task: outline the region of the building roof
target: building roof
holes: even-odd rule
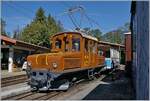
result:
[[[50,49],[49,48],[40,46],[26,42],[19,40],[14,39],[1,35],[1,40],[5,41],[7,43],[11,43],[11,44],[16,46],[25,47],[33,49],[40,50],[49,51]]]
[[[124,48],[125,46],[121,44],[113,43],[103,41],[99,41],[100,44],[113,46],[114,47],[119,47]]]
[[[33,44],[29,43],[19,40],[17,40],[16,45],[22,46],[26,46],[32,48],[36,48],[39,49],[37,48],[42,49],[49,50],[49,48],[44,47]]]
[[[16,40],[3,35],[0,35],[0,39],[8,43],[12,44],[16,44]]]

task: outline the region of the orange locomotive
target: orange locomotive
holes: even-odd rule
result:
[[[56,90],[56,89],[60,90],[64,90],[68,89],[70,82],[73,82],[78,79],[83,77],[87,77],[91,80],[93,78],[94,74],[99,73],[100,69],[105,66],[104,65],[104,56],[102,56],[98,50],[98,41],[97,39],[86,34],[82,32],[64,32],[56,34],[51,38],[52,42],[52,48],[51,53],[50,53],[31,55],[27,57],[28,67],[29,68],[31,68],[30,73],[30,80],[29,84],[31,85],[31,88],[38,90],[52,90],[52,89]]]

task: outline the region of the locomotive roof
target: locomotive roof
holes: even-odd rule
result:
[[[61,32],[54,35],[51,37],[61,34],[68,33],[79,34],[83,37],[89,39],[96,41],[98,41],[98,39],[92,36],[85,34],[87,33],[76,31],[78,32],[75,31],[73,32]]]

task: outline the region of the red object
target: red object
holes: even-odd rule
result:
[[[2,35],[1,34],[0,39],[4,41],[8,44],[16,44],[16,40]]]
[[[126,33],[125,36],[125,60],[126,62],[130,62],[131,60],[131,33]]]

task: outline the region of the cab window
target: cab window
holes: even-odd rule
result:
[[[72,51],[80,51],[80,38],[73,38],[72,41]]]
[[[55,43],[55,47],[56,49],[60,49],[61,48],[62,42],[60,39],[56,39]]]
[[[89,40],[89,48],[90,54],[93,50],[93,41]]]
[[[94,41],[93,48],[93,53],[96,53],[97,49],[97,45]]]
[[[110,51],[108,51],[110,50],[106,51],[106,58],[110,58]]]

